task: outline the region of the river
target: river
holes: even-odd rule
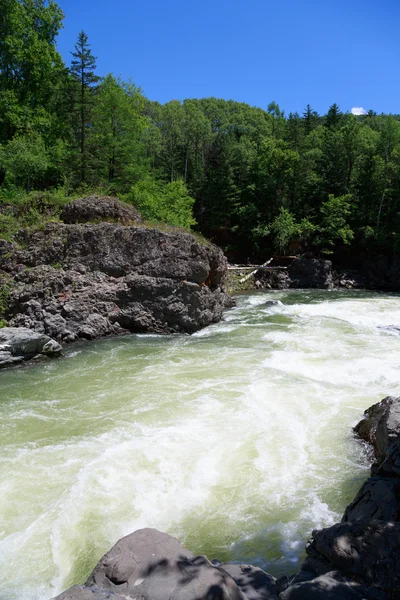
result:
[[[224,320],[191,336],[129,336],[67,347],[64,359],[0,372],[0,600],[47,600],[74,583],[82,583],[103,553],[121,537],[141,527],[155,527],[178,537],[190,550],[223,560],[252,562],[275,574],[295,572],[303,557],[304,546],[313,528],[326,526],[338,520],[368,472],[364,448],[352,437],[351,428],[360,418],[364,409],[388,395],[399,395],[400,337],[378,326],[400,324],[399,296],[366,292],[284,291],[238,297],[238,307],[226,313]],[[283,303],[270,308],[263,305],[272,298]]]

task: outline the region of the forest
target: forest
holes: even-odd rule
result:
[[[210,98],[175,100],[162,104],[149,100],[138,86],[110,74],[102,78],[97,74],[95,53],[85,32],[79,33],[69,64],[64,63],[55,45],[65,15],[55,2],[40,0],[1,0],[0,23],[0,237],[8,239],[21,227],[39,227],[47,220],[56,219],[63,205],[71,199],[94,193],[114,195],[136,206],[149,224],[160,222],[197,231],[221,246],[231,260],[261,260],[272,253],[312,252],[318,256],[358,251],[396,256],[400,242],[400,115],[383,115],[371,110],[360,116],[342,112],[334,102],[324,116],[317,113],[309,103],[302,113],[285,114],[273,100],[266,110],[230,100]]]

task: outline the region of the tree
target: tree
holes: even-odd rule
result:
[[[147,177],[133,186],[125,199],[135,205],[141,213],[145,219],[167,223],[169,225],[189,228],[196,223],[192,214],[194,199],[189,196],[186,186],[182,180],[173,181],[166,184],[162,181]]]
[[[285,252],[293,236],[299,231],[299,227],[296,223],[293,215],[285,208],[281,208],[279,213],[271,225],[271,232],[273,233],[274,245],[281,254]]]
[[[325,126],[328,128],[332,129],[336,127],[341,121],[342,117],[342,114],[339,107],[335,102],[333,105],[331,105],[326,116],[325,121]]]
[[[125,83],[109,74],[104,79],[98,89],[95,104],[93,108],[91,134],[91,153],[93,154],[96,171],[101,180],[118,185],[120,189],[126,187],[125,191],[140,178],[145,176],[148,169],[144,145],[141,140],[141,135],[147,125],[147,119],[142,116],[143,100],[140,90],[130,83]]]
[[[57,125],[54,115],[57,111],[54,101],[54,94],[65,73],[64,65],[55,45],[57,35],[62,25],[63,13],[54,0],[47,3],[43,0],[0,0],[0,143],[10,140],[18,133],[24,133],[34,130],[47,137],[51,137]]]
[[[354,237],[354,233],[347,222],[348,217],[351,213],[351,195],[345,195],[337,197],[331,194],[328,200],[322,204],[320,211],[322,219],[320,229],[322,233],[322,242],[330,246],[334,246],[335,242],[340,241],[345,244],[349,244]]]
[[[45,147],[43,139],[36,133],[32,133],[15,137],[5,145],[0,156],[0,164],[5,167],[9,181],[19,186],[24,187],[26,191],[30,191],[33,186],[40,186],[42,180],[50,166],[50,159]]]
[[[89,159],[87,141],[94,100],[94,93],[95,85],[101,79],[95,74],[96,62],[96,58],[92,55],[90,46],[88,42],[88,37],[83,30],[78,34],[78,40],[75,46],[75,52],[72,52],[73,59],[71,62],[70,72],[73,80],[73,99],[74,113],[77,117],[74,122],[77,138],[79,142],[80,164],[80,183],[86,183]]]
[[[304,128],[307,136],[317,125],[318,123],[318,113],[311,108],[310,104],[308,104],[305,109],[303,113],[303,120]]]

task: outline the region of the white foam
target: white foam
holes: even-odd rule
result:
[[[275,294],[285,304],[265,310],[261,307],[270,296],[259,295],[239,298],[239,307],[226,315],[226,320],[192,336],[153,338],[132,336],[81,347],[78,355],[69,354],[68,360],[52,364],[51,372],[44,366],[34,367],[23,384],[14,371],[0,373],[4,401],[0,404],[0,428],[4,432],[0,462],[0,478],[4,481],[0,495],[0,597],[4,600],[35,600],[52,597],[72,583],[83,581],[100,556],[120,537],[142,526],[156,527],[181,537],[196,552],[205,551],[223,559],[252,560],[285,568],[299,561],[306,539],[314,526],[325,526],[335,520],[358,487],[357,478],[366,473],[361,450],[351,438],[349,429],[365,408],[383,396],[397,391],[400,344],[391,336],[379,334],[377,324],[400,322],[400,312],[393,297],[337,299],[335,295],[313,304],[290,304],[291,295]],[[23,573],[13,574],[9,564],[24,564]]]

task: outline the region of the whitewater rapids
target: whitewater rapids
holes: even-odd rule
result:
[[[226,313],[224,320],[192,336],[128,336],[68,347],[64,359],[0,372],[0,600],[47,600],[74,583],[82,583],[103,553],[122,536],[142,527],[155,527],[178,537],[190,550],[223,560],[251,562],[274,573],[298,570],[310,531],[337,521],[368,473],[366,451],[352,436],[351,427],[359,420],[364,409],[388,395],[399,395],[400,336],[380,326],[400,325],[399,296],[361,292],[282,291],[238,297],[238,307]],[[283,303],[272,307],[263,306],[270,298]]]

